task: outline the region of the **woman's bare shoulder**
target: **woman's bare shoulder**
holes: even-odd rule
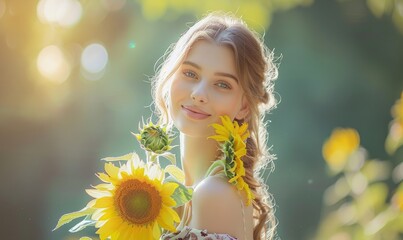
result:
[[[200,201],[200,199],[209,198],[220,198],[224,200],[230,200],[228,201],[234,200],[240,197],[236,190],[236,189],[233,185],[229,183],[227,179],[223,177],[218,175],[213,175],[215,176],[209,176],[204,179],[196,186],[194,194]],[[237,202],[239,201],[238,199]]]
[[[243,197],[234,186],[229,183],[227,179],[217,176],[209,176],[202,181],[195,189],[192,200],[192,227],[200,229],[206,229],[210,232],[219,233],[226,233],[239,239],[244,239],[244,216],[245,218],[245,222],[252,223],[252,206],[242,206]],[[253,232],[253,226],[247,223],[247,232]]]

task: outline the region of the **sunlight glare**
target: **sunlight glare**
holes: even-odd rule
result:
[[[60,48],[54,45],[46,47],[42,49],[38,56],[37,61],[37,67],[42,76],[46,77],[49,80],[57,83],[61,83],[65,81],[69,77],[71,69],[70,64],[66,60],[64,55]]]

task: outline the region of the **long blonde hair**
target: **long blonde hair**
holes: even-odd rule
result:
[[[229,15],[212,13],[200,20],[181,36],[177,43],[169,48],[162,64],[153,80],[153,96],[156,108],[156,112],[162,122],[171,126],[169,119],[167,102],[169,97],[169,89],[170,79],[184,60],[191,47],[196,41],[203,40],[213,41],[221,45],[229,46],[234,52],[236,65],[240,79],[240,84],[244,91],[249,107],[249,113],[247,117],[239,122],[245,122],[249,124],[250,137],[247,141],[247,155],[242,158],[246,172],[245,180],[256,198],[253,201],[253,216],[255,220],[253,235],[254,240],[267,239],[273,239],[275,235],[276,221],[274,214],[274,202],[267,190],[267,186],[262,179],[262,170],[273,167],[274,156],[269,153],[266,146],[267,132],[264,123],[265,113],[276,106],[276,101],[273,94],[273,80],[277,79],[278,71],[274,61],[273,53],[266,48],[261,38],[254,32],[250,30],[242,20]]]

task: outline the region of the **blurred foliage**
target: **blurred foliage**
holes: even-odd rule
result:
[[[333,173],[339,173],[337,181],[326,190],[324,196],[325,210],[315,239],[344,240],[398,240],[403,238],[403,161],[395,162],[387,160],[368,159],[365,148],[358,149],[357,132],[353,129],[335,129],[323,147],[323,156]],[[397,149],[403,145],[403,135],[395,132],[394,124],[400,124],[403,119],[403,91],[401,97],[392,108],[393,118],[386,144],[389,153],[394,154]],[[334,160],[337,156],[336,170]]]
[[[270,25],[273,14],[278,11],[290,9],[299,6],[307,6],[313,3],[315,0],[250,0],[246,1],[216,0],[194,1],[178,0],[137,0],[142,6],[142,12],[145,17],[150,20],[156,20],[165,17],[171,18],[173,16],[184,13],[192,13],[199,17],[207,12],[216,11],[232,12],[241,17],[253,28],[257,31],[264,31]],[[394,24],[403,34],[403,0],[365,0],[370,11],[378,18],[385,16],[391,17]],[[341,2],[352,1],[361,1],[359,0],[337,0]],[[168,11],[172,9],[176,14],[173,15]]]
[[[171,18],[174,16],[178,16],[184,13],[190,13],[200,17],[206,13],[214,11],[231,12],[245,20],[249,26],[259,32],[263,32],[267,29],[271,22],[272,16],[275,12],[282,10],[287,10],[299,6],[306,6],[312,3],[314,0],[273,0],[269,1],[265,0],[250,0],[246,1],[236,0],[206,0],[202,1],[190,0],[192,1],[184,0],[137,0],[142,5],[142,12],[145,17],[150,20],[156,20],[164,17]],[[173,9],[173,12],[168,11]]]
[[[367,3],[368,7],[371,11],[376,17],[380,18],[384,16],[389,16],[393,19],[392,20],[395,25],[400,31],[403,35],[403,0],[367,0]]]
[[[392,155],[402,144],[403,146],[403,93],[402,93],[401,97],[392,108],[392,112],[393,120],[390,125],[390,130],[385,143],[385,147],[387,152]]]

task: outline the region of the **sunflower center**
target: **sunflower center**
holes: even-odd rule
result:
[[[151,185],[145,182],[142,182],[136,179],[131,179],[122,183],[118,188],[114,199],[115,205],[123,218],[130,222],[134,224],[147,224],[153,222],[159,214],[161,208],[161,204],[162,200],[157,189]]]

